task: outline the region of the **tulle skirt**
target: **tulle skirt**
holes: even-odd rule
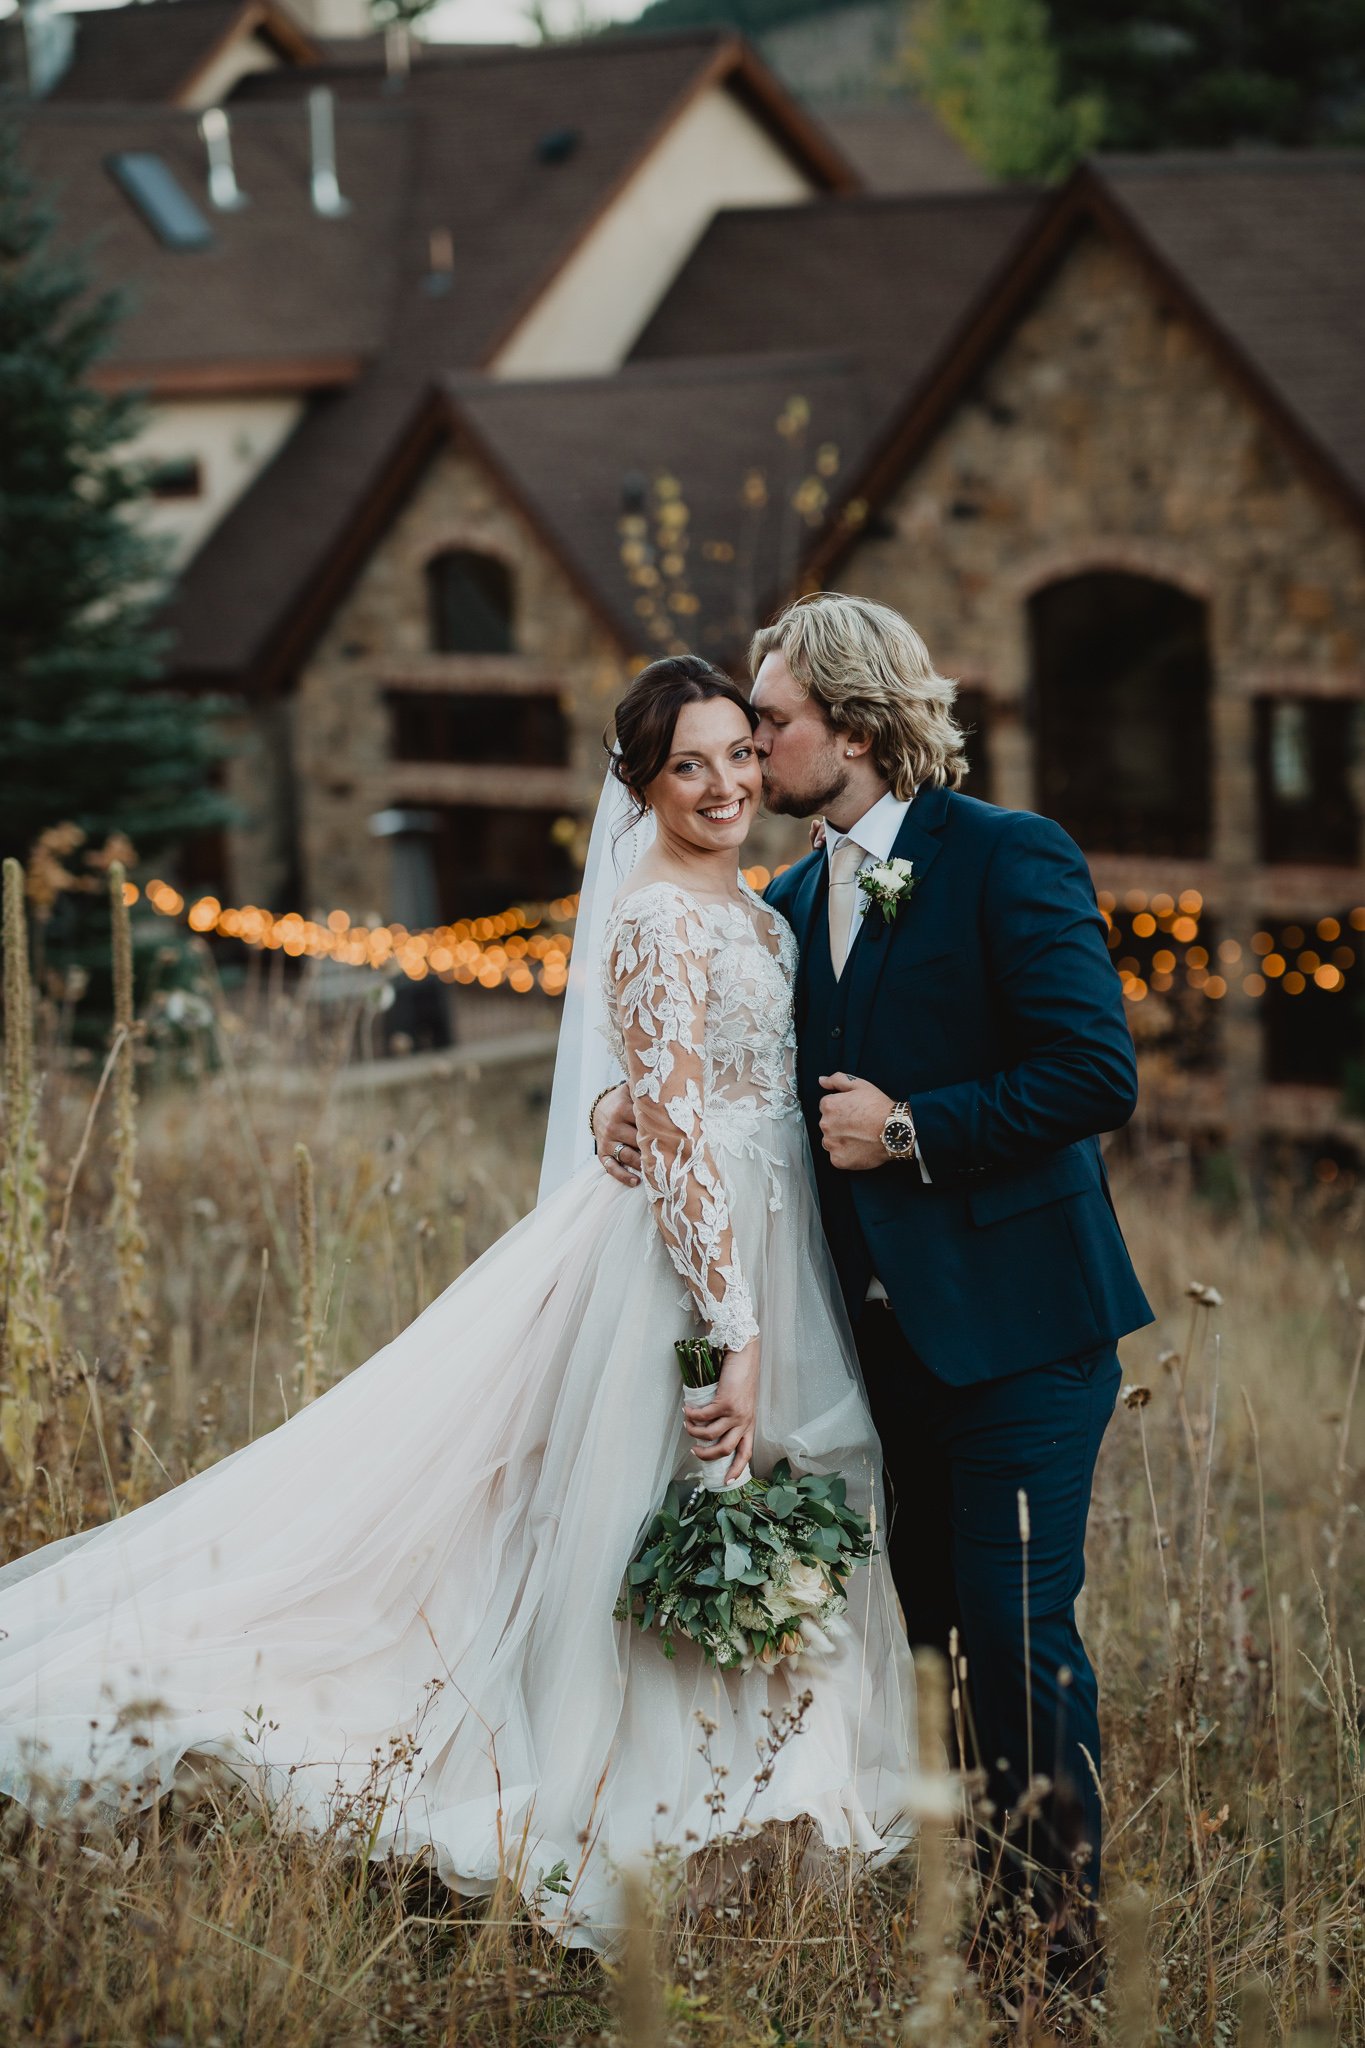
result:
[[[683,1428],[674,1339],[697,1328],[641,1190],[622,1188],[591,1163],[506,1235],[381,1351],[284,1424],[132,1513],[30,1553],[0,1570],[0,1788],[49,1821],[87,1797],[110,1809],[147,1806],[184,1765],[215,1758],[252,1789],[280,1826],[350,1831],[372,1857],[428,1853],[448,1886],[478,1896],[511,1872],[541,1920],[567,1943],[610,1949],[621,1925],[619,1873],[663,1844],[688,1853],[728,1826],[810,1816],[828,1846],[881,1862],[908,1840],[914,1746],[912,1669],[885,1559],[855,1570],[830,1654],[720,1675],[685,1643],[670,1662],[655,1638],[612,1616],[627,1564],[670,1478],[697,1470]],[[804,1126],[786,1116],[761,1132],[763,1149],[780,1161],[781,1207],[770,1207],[770,1176],[756,1161],[725,1160],[736,1238],[764,1333],[754,1468],[761,1475],[782,1455],[801,1468],[845,1473],[852,1503],[884,1520],[877,1444],[815,1209]],[[812,1698],[765,1774],[772,1729],[808,1689]]]

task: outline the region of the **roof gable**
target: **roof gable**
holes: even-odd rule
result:
[[[608,377],[518,382],[452,378],[444,384],[456,429],[471,440],[554,550],[626,652],[665,651],[674,637],[721,663],[733,657],[798,572],[803,538],[818,522],[822,491],[834,491],[867,438],[873,412],[856,364],[833,355],[791,355],[630,366]],[[653,487],[661,477],[686,509],[685,571],[675,585],[685,608],[671,610],[660,586],[635,581],[623,556],[622,518],[643,515],[652,542],[658,506]]]
[[[260,688],[278,685],[305,654],[441,442],[453,433],[467,441],[567,572],[592,611],[628,655],[657,644],[621,558],[620,522],[628,493],[666,471],[676,477],[689,509],[692,540],[685,586],[701,609],[674,617],[675,629],[717,659],[732,653],[798,567],[803,518],[789,507],[790,490],[815,464],[818,445],[832,444],[839,460],[823,486],[831,490],[866,439],[872,412],[855,367],[827,356],[640,366],[597,378],[512,382],[480,377],[445,378],[406,410],[362,497],[346,501],[344,521],[323,519],[336,494],[327,459],[337,446],[326,422],[384,400],[364,385],[346,400],[328,402],[303,424],[261,483],[230,514],[184,574],[169,621],[178,635],[176,668],[186,679],[220,677],[242,667],[243,619],[255,622],[254,679]],[[294,573],[274,634],[260,634],[280,557],[296,564],[298,532],[310,520],[330,535],[304,583]],[[783,440],[776,423],[792,397],[803,397],[811,410],[802,452]],[[768,505],[745,504],[745,479],[758,470],[768,479]]]
[[[142,4],[73,10],[75,37],[71,61],[48,95],[49,103],[65,104],[75,102],[189,104],[197,80],[234,43],[258,36],[288,64],[316,63],[321,50],[286,10],[270,0],[142,0]]]
[[[1358,366],[1365,357],[1365,270],[1358,253],[1365,240],[1365,156],[1344,152],[1094,160],[1080,168],[1037,218],[1002,271],[991,280],[952,331],[860,467],[807,562],[807,580],[826,581],[855,540],[867,507],[881,504],[1017,325],[1081,232],[1092,227],[1114,238],[1142,264],[1155,287],[1177,303],[1248,398],[1266,414],[1305,466],[1357,520],[1365,519],[1365,383]]]

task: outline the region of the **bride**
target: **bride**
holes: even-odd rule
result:
[[[739,874],[738,855],[761,797],[753,713],[734,683],[697,656],[659,660],[638,675],[616,712],[617,745],[589,851],[539,1204],[387,1346],[288,1422],[131,1513],[37,1549],[0,1570],[0,1788],[46,1823],[77,1807],[134,1811],[216,1759],[287,1826],[320,1831],[364,1810],[355,1844],[372,1858],[428,1853],[451,1889],[485,1895],[511,1870],[541,1923],[568,1944],[609,1950],[620,1936],[620,1872],[665,1844],[685,1855],[717,1834],[714,1789],[725,1788],[721,1826],[811,1817],[826,1845],[880,1862],[908,1837],[914,1678],[884,1556],[854,1571],[826,1654],[720,1674],[686,1641],[668,1661],[655,1638],[612,1616],[628,1562],[669,1481],[707,1460],[845,1473],[851,1504],[884,1524],[879,1451],[815,1208],[808,1144],[794,1089],[793,933]],[[607,1176],[591,1155],[591,1091],[626,1072],[642,1132],[643,1192]],[[674,1340],[704,1330],[726,1354],[715,1400],[683,1418]]]

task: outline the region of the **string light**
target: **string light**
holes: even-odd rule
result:
[[[1197,943],[1205,903],[1198,891],[1150,895],[1136,889],[1125,893],[1121,904],[1112,892],[1099,891],[1097,901],[1107,929],[1106,937],[1127,999],[1140,1002],[1150,990],[1163,994],[1172,987],[1178,957],[1168,944],[1151,954],[1151,980],[1145,979],[1137,955],[1122,956],[1126,939],[1142,941],[1158,936],[1182,946],[1186,984],[1213,1001],[1225,997],[1233,978],[1212,970],[1209,948]],[[1312,928],[1324,951],[1305,945],[1305,927],[1292,922],[1275,933],[1264,928],[1253,933],[1246,946],[1227,937],[1216,944],[1217,963],[1229,970],[1238,968],[1247,954],[1253,970],[1240,976],[1241,992],[1254,999],[1263,997],[1273,984],[1292,997],[1312,988],[1327,993],[1340,993],[1357,961],[1357,949],[1349,944],[1334,945],[1329,959],[1324,949],[1343,935],[1365,932],[1365,906],[1357,906],[1340,918],[1325,915]],[[1117,921],[1127,912],[1127,932]]]
[[[189,901],[164,880],[152,879],[146,886],[146,902],[162,917],[183,919],[195,933],[231,938],[258,950],[280,951],[290,957],[331,958],[345,965],[382,970],[395,966],[411,980],[435,979],[488,989],[506,987],[521,995],[539,987],[546,995],[561,996],[565,991],[573,940],[567,932],[540,930],[543,924],[573,924],[580,902],[576,893],[538,904],[513,906],[492,917],[463,918],[416,933],[397,923],[374,925],[353,922],[345,910],[333,909],[320,919],[306,918],[297,912],[275,913],[258,906],[226,907],[211,894]],[[756,866],[743,871],[751,887],[762,891],[774,877],[766,867]],[[140,890],[129,882],[124,895],[130,905],[138,900]]]
[[[414,932],[399,924],[355,924],[345,910],[333,909],[317,920],[296,912],[274,913],[258,906],[226,907],[213,895],[190,901],[163,880],[146,884],[146,901],[161,916],[183,919],[195,933],[231,938],[256,949],[281,951],[290,957],[331,958],[347,965],[383,970],[395,967],[413,981],[434,977],[461,985],[528,993],[537,987],[552,997],[564,994],[573,942],[567,931],[543,931],[545,925],[573,925],[578,911],[577,893]],[[1329,959],[1304,943],[1304,927],[1289,923],[1277,935],[1261,928],[1247,942],[1257,968],[1239,978],[1244,995],[1262,998],[1273,984],[1291,996],[1308,989],[1338,994],[1358,961],[1355,946],[1336,944]],[[1228,994],[1229,979],[1210,969],[1210,951],[1197,942],[1205,903],[1198,891],[1150,895],[1135,888],[1122,899],[1132,939],[1145,940],[1158,936],[1184,948],[1185,983],[1215,1002]],[[1124,996],[1135,1003],[1172,988],[1178,957],[1169,942],[1152,954],[1149,979],[1135,954],[1116,959]],[[1324,946],[1348,932],[1365,933],[1365,906],[1356,906],[1342,920],[1327,915],[1316,922],[1313,933]],[[1097,896],[1110,950],[1118,954],[1125,940],[1116,896],[1104,890]],[[1237,940],[1223,939],[1217,946],[1218,963],[1231,970],[1242,961],[1244,949]],[[761,892],[785,864],[772,871],[761,865],[744,869],[745,881]],[[125,884],[125,900],[131,907],[142,893],[132,882]]]

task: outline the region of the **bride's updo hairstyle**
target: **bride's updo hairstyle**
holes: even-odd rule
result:
[[[642,793],[664,768],[672,751],[674,732],[683,706],[721,697],[741,710],[752,732],[759,720],[739,686],[727,675],[700,656],[688,654],[661,658],[642,669],[633,679],[614,716],[617,750],[611,754],[610,771],[627,788],[641,815],[645,807]]]

